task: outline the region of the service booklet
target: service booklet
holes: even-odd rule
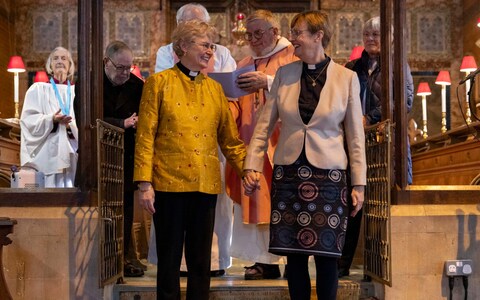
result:
[[[236,70],[232,72],[216,72],[208,73],[208,76],[215,80],[221,84],[225,93],[226,97],[233,98],[237,98],[246,95],[250,93],[238,88],[236,83],[237,77],[241,74],[249,72],[255,71],[254,65],[248,65],[244,67]]]

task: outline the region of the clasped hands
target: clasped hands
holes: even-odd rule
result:
[[[60,109],[54,114],[53,118],[53,122],[55,123],[59,123],[62,124],[67,125],[72,121],[72,117],[71,116],[62,114],[61,109]]]
[[[260,180],[261,172],[258,172],[254,170],[244,170],[244,173],[242,179],[243,186],[245,191],[244,193],[248,196],[254,193],[255,190],[260,189]]]

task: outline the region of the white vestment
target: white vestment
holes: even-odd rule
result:
[[[20,157],[21,165],[32,167],[45,174],[45,187],[73,187],[77,163],[78,133],[73,106],[74,92],[74,85],[70,86],[70,94],[68,91],[68,85],[62,84],[56,84],[63,106],[68,110],[72,120],[69,124],[71,132],[71,137],[68,136],[66,124],[59,124],[55,131],[54,129],[53,116],[57,113],[60,108],[60,104],[53,87],[51,83],[35,83],[26,91],[25,100],[23,106],[20,123],[21,129],[21,142]]]
[[[222,193],[218,195],[216,207],[214,232],[212,242],[211,265],[211,270],[227,269],[231,266],[230,245],[231,245],[233,220],[233,202],[225,192],[225,168],[226,160],[220,150],[219,154],[222,182]],[[236,63],[227,48],[221,45],[216,45],[217,47],[213,57],[214,61],[213,72],[233,72],[236,68]],[[166,69],[172,68],[178,59],[174,53],[172,43],[159,48],[157,52],[155,72],[160,72]],[[155,232],[152,218],[152,224],[150,233],[148,259],[149,263],[157,264],[157,254],[156,247]],[[186,266],[184,254],[182,260],[181,270],[186,271]]]

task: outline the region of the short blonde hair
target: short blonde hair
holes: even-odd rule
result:
[[[300,13],[295,16],[294,17],[291,22],[291,29],[299,22],[304,21],[307,25],[308,31],[313,34],[321,30],[323,31],[322,45],[325,49],[327,47],[331,39],[333,33],[331,25],[330,25],[327,13],[317,10],[312,11],[308,11]]]
[[[377,17],[374,17],[365,22],[363,29],[363,33],[364,32],[367,30],[375,30],[380,32],[381,30],[380,17],[376,16]]]
[[[271,27],[279,29],[279,24],[277,20],[271,11],[265,10],[259,9],[261,10],[256,10],[246,18],[245,24],[247,24],[255,20],[261,20],[265,21],[270,24]]]
[[[184,22],[179,23],[177,27],[174,31],[172,35],[173,50],[174,50],[176,55],[180,58],[185,54],[182,48],[182,44],[192,42],[196,37],[208,36],[213,42],[213,37],[216,31],[212,26],[205,22],[194,20],[190,21]]]
[[[54,53],[59,50],[63,50],[67,52],[67,57],[69,61],[70,65],[68,70],[67,73],[67,79],[71,81],[73,81],[74,78],[75,68],[74,62],[71,54],[68,50],[63,47],[56,47],[49,55],[47,59],[45,67],[47,74],[49,74],[53,76],[53,71],[51,67],[51,65]]]

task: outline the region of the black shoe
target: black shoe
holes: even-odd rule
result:
[[[244,267],[246,270],[244,277],[245,277],[245,280],[250,280],[271,279],[276,279],[280,277],[281,276],[279,266],[275,264],[268,264],[256,263],[253,265],[248,267]]]
[[[343,277],[349,276],[349,269],[342,269],[342,268],[338,270],[338,278],[342,278]]]
[[[131,263],[125,263],[124,266],[124,276],[127,277],[140,277],[144,275],[144,271],[142,269],[135,266]]]
[[[220,277],[224,275],[225,275],[225,271],[224,269],[221,269],[217,270],[213,270],[210,272],[210,276],[213,277]]]

